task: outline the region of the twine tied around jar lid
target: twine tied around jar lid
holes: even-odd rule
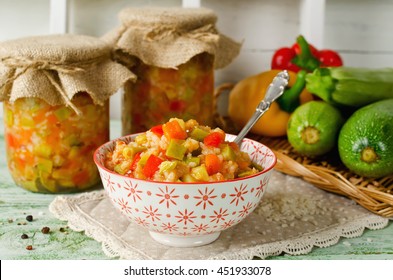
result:
[[[222,68],[229,64],[239,53],[241,44],[234,41],[218,32],[215,26],[217,17],[213,11],[205,8],[169,8],[145,7],[143,8],[127,8],[122,10],[119,14],[119,18],[122,24],[121,26],[106,34],[103,38],[113,44],[116,57],[123,63],[127,55],[136,57],[144,62],[145,64],[164,68],[170,68],[177,69],[177,66],[185,63],[195,56],[205,52],[215,56],[214,64],[215,68]],[[130,62],[129,58],[125,63]]]
[[[8,101],[13,102],[19,98],[30,97],[41,98],[51,105],[65,105],[70,107],[79,115],[79,110],[72,103],[73,96],[79,92],[87,92],[95,104],[103,105],[106,100],[113,94],[128,80],[134,80],[136,76],[123,66],[111,60],[110,55],[110,46],[105,42],[97,38],[87,36],[67,34],[63,35],[54,35],[30,37],[13,40],[0,43],[0,101]]]

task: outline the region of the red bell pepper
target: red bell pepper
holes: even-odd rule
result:
[[[342,59],[338,53],[332,50],[318,50],[312,45],[307,42],[303,36],[297,36],[297,42],[291,48],[287,47],[281,48],[276,51],[273,56],[271,64],[271,69],[288,70],[298,73],[301,70],[305,70],[311,72],[319,67],[335,67],[343,65]]]
[[[213,132],[206,136],[203,141],[206,146],[219,147],[220,144],[224,143],[225,139],[225,135],[223,133],[217,132]]]
[[[146,162],[145,166],[144,166],[142,171],[144,175],[148,178],[152,178],[157,170],[159,169],[159,165],[164,161],[162,159],[152,154],[153,155],[150,155]]]

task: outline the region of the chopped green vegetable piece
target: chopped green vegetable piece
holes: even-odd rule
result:
[[[229,145],[225,145],[225,146],[222,150],[222,156],[223,156],[225,160],[235,161],[236,159],[236,155],[234,151]]]
[[[185,158],[187,159],[185,161],[187,165],[191,165],[190,164],[194,167],[199,166],[197,165],[201,165],[200,164],[201,159],[198,157],[191,157],[189,158]]]
[[[53,168],[53,164],[52,161],[44,158],[39,157],[37,167],[40,172],[52,173]]]
[[[35,123],[31,116],[27,115],[23,115],[20,120],[21,125],[24,127],[34,127],[35,125]]]
[[[189,174],[185,174],[181,179],[182,182],[195,182],[197,181],[193,176]]]
[[[60,122],[65,120],[68,119],[72,112],[69,108],[63,106],[61,107],[55,111],[54,110],[54,114],[56,117]]]
[[[198,127],[197,127],[193,129],[190,134],[190,137],[198,141],[203,141],[204,138],[208,135],[209,135],[209,132],[206,131]]]
[[[58,191],[56,185],[56,181],[52,179],[48,178],[50,177],[50,173],[44,172],[45,171],[40,171],[39,174],[39,176],[42,186],[49,191],[53,193],[57,192]]]
[[[259,171],[261,171],[265,169],[260,165],[254,162],[252,162],[252,166]]]
[[[137,164],[141,166],[144,166],[146,163],[151,154],[146,152],[142,154],[141,153],[141,157]]]
[[[123,155],[125,159],[132,159],[135,155],[135,154],[146,150],[146,148],[145,147],[137,146],[128,146],[123,149],[122,154]]]
[[[191,175],[197,179],[197,180],[202,181],[207,181],[209,180],[209,176],[205,166],[204,165],[200,165],[200,166],[195,167],[191,169]]]
[[[171,171],[175,169],[178,163],[177,161],[165,161],[161,163],[159,169],[159,173],[162,174],[165,172],[167,172]]]
[[[251,176],[249,175],[255,174],[255,172],[251,170],[247,170],[249,171],[244,171],[238,174],[239,179],[241,177]]]
[[[120,174],[123,175],[130,169],[131,163],[132,162],[124,161],[120,163],[116,165],[115,164],[114,170],[115,172]]]
[[[44,143],[42,143],[34,147],[34,155],[45,158],[49,158],[52,152],[52,147]]]
[[[175,139],[171,139],[167,149],[166,152],[166,156],[170,157],[175,159],[182,160],[187,150],[187,148],[183,145],[184,141]]]
[[[14,121],[13,114],[11,110],[7,109],[5,112],[5,121],[7,125],[8,126],[12,126]]]

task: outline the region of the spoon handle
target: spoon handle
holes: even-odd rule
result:
[[[260,119],[265,112],[269,109],[272,102],[273,102],[283,94],[284,90],[287,85],[289,80],[289,73],[285,70],[278,73],[275,77],[272,82],[269,86],[267,90],[264,98],[258,105],[254,113],[247,123],[239,133],[234,141],[239,147],[243,139],[256,122]]]

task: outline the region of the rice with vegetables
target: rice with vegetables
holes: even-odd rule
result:
[[[211,182],[228,180],[248,176],[258,172],[263,169],[251,161],[247,153],[241,151],[235,143],[225,141],[225,132],[219,128],[212,129],[207,126],[199,125],[197,121],[193,120],[184,121],[173,117],[167,123],[153,127],[145,133],[140,134],[131,142],[117,141],[113,152],[108,153],[105,162],[107,168],[119,174],[135,178],[167,182]]]

